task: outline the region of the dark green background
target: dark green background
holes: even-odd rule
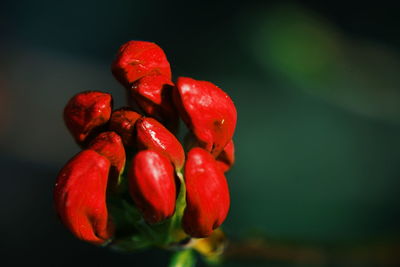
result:
[[[398,31],[399,21],[396,7],[375,4],[262,1],[3,1],[0,5],[0,165],[1,169],[0,202],[0,258],[6,266],[40,263],[45,266],[70,266],[78,262],[102,266],[165,266],[169,255],[165,252],[151,251],[130,255],[122,255],[85,244],[73,238],[59,223],[52,208],[52,187],[58,170],[78,150],[62,122],[62,109],[71,95],[84,90],[100,90],[113,93],[117,107],[124,104],[124,90],[110,74],[110,64],[119,46],[129,40],[146,40],[156,42],[164,49],[171,63],[174,77],[185,76],[213,82],[229,93],[237,106],[238,122],[235,138],[237,163],[228,175],[232,201],[230,214],[224,226],[227,233],[235,241],[255,237],[280,243],[340,247],[349,243],[364,244],[377,241],[384,247],[388,244],[399,244],[400,208],[398,204],[400,189],[400,41]],[[257,262],[262,266],[296,263],[297,260],[281,261]],[[238,261],[226,265],[249,266],[249,262]],[[394,257],[399,250],[385,253]],[[334,258],[327,262],[342,263]]]

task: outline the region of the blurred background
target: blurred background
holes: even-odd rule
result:
[[[325,266],[376,266],[400,264],[400,52],[398,8],[380,3],[367,3],[308,1],[133,1],[23,1],[2,0],[0,6],[0,256],[1,266],[21,266],[37,264],[44,266],[69,266],[81,263],[91,266],[166,266],[170,253],[156,250],[130,254],[122,254],[83,243],[73,237],[58,221],[52,206],[52,189],[58,171],[79,149],[70,136],[62,121],[62,111],[69,98],[78,92],[86,90],[98,90],[113,93],[116,108],[124,105],[124,90],[111,76],[110,65],[119,46],[129,40],[145,40],[155,42],[163,48],[170,61],[174,77],[187,76],[215,83],[230,94],[238,109],[238,123],[235,137],[237,162],[228,175],[232,201],[231,210],[224,227],[231,241],[225,266],[307,266],[311,264]]]

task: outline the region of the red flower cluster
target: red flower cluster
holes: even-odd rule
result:
[[[115,226],[107,207],[107,199],[110,194],[121,194],[122,180],[127,179],[127,187],[133,203],[148,224],[159,224],[175,214],[177,193],[182,185],[186,188],[186,205],[182,220],[182,228],[191,237],[206,237],[222,224],[228,213],[230,202],[228,185],[224,173],[234,164],[234,145],[232,139],[235,129],[237,116],[235,106],[228,95],[212,83],[182,77],[178,78],[176,83],[172,83],[170,66],[162,49],[153,43],[140,41],[130,41],[122,46],[112,66],[112,72],[116,79],[127,89],[130,106],[113,110],[111,94],[94,91],[79,93],[70,100],[64,110],[64,120],[73,137],[83,150],[76,155],[63,167],[58,176],[54,192],[54,197],[56,209],[62,221],[77,238],[96,244],[102,244],[113,237]],[[187,134],[186,155],[183,147],[175,135],[178,127],[180,116],[191,132]],[[126,161],[128,170],[124,171]]]

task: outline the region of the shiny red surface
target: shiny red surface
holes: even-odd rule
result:
[[[173,215],[175,210],[176,198],[176,189],[174,171],[173,167],[168,158],[162,154],[151,150],[145,150],[140,152],[133,158],[132,167],[128,174],[129,184],[129,191],[135,203],[136,207],[138,207],[146,221],[151,224],[158,223]]]
[[[228,185],[223,172],[219,167],[211,154],[202,148],[193,148],[188,154],[184,172],[185,176],[186,191],[186,197],[187,205],[184,213],[183,222],[183,228],[186,233],[194,237],[205,237],[210,235],[214,229],[218,228],[222,224],[226,217],[230,206],[230,198]]]
[[[64,120],[67,127],[74,138],[79,144],[85,143],[87,137],[108,122],[111,115],[112,107],[112,98],[110,94],[96,91],[89,91],[80,93],[71,98],[64,109]]]
[[[132,83],[144,76],[153,73],[158,73],[164,75],[171,80],[171,74],[170,65],[162,49],[156,43],[141,41],[130,41],[121,46],[115,59],[112,65],[112,72],[117,80],[128,89]]]
[[[174,94],[174,101],[184,122],[188,126],[204,148],[214,156],[218,156],[232,138],[236,126],[237,116],[236,109],[230,97],[221,89],[210,82],[202,81],[198,81],[190,78],[180,77],[177,82],[177,89]]]
[[[221,169],[225,172],[229,170],[233,165],[235,161],[235,152],[234,143],[232,139],[224,148],[224,150],[220,153],[216,159],[217,159],[217,162]]]
[[[178,114],[172,102],[172,94],[173,84],[168,76],[160,74],[151,74],[143,77],[134,83],[130,89],[130,96],[144,112],[146,115],[154,117],[165,124],[168,128],[177,126],[178,118]]]
[[[71,159],[62,169],[58,175],[54,191],[54,198],[56,210],[61,220],[77,238],[95,244],[101,244],[107,241],[113,235],[113,226],[108,215],[106,203],[106,195],[107,183],[110,166],[110,162],[107,158],[92,150],[84,150]]]
[[[185,156],[183,148],[178,139],[165,127],[161,123],[156,120],[148,117],[139,119],[136,124],[137,140],[137,144],[139,149],[150,149],[161,153],[167,157],[174,165],[176,169],[180,169],[183,167]]]
[[[134,134],[135,130],[135,123],[141,116],[140,114],[128,108],[124,108],[113,111],[109,123],[109,130],[114,131],[119,134],[122,139],[124,145],[130,147],[135,145]]]
[[[111,165],[109,177],[110,178],[109,185],[112,188],[114,188],[118,182],[118,177],[123,171],[125,166],[126,156],[124,147],[122,141],[121,137],[116,133],[111,131],[101,133],[94,138],[89,145],[88,148],[93,150],[106,157],[110,161]]]

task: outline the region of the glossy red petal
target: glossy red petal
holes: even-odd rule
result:
[[[225,147],[223,151],[219,154],[217,158],[217,162],[221,169],[225,172],[229,170],[233,165],[235,161],[235,150],[233,140],[231,140]]]
[[[170,65],[163,50],[157,45],[155,43],[142,41],[129,41],[120,47],[119,51],[112,65],[112,72],[117,80],[128,89],[129,89],[132,83],[145,76],[154,73],[162,74],[171,80],[171,74]]]
[[[228,185],[224,175],[211,154],[202,148],[193,148],[188,154],[184,172],[185,176],[187,206],[184,212],[183,221],[183,228],[186,233],[194,237],[205,237],[211,235],[214,229],[218,228],[222,224],[226,217],[229,210],[230,200]]]
[[[109,186],[112,190],[118,183],[119,177],[122,173],[124,169],[125,165],[126,157],[125,151],[121,137],[117,133],[110,131],[107,132],[104,132],[95,137],[89,145],[88,148],[93,150],[106,157],[110,161],[111,165],[109,176],[110,180],[109,182]]]
[[[135,135],[135,123],[141,116],[140,114],[128,108],[124,108],[113,111],[109,125],[109,129],[116,132],[120,135],[125,146],[135,146],[134,133]]]
[[[138,153],[133,159],[131,169],[128,174],[130,192],[135,204],[141,212],[145,220],[151,224],[158,223],[172,216],[175,210],[176,198],[176,190],[174,170],[172,165],[167,157],[155,151],[147,150]]]
[[[230,97],[221,89],[210,82],[202,81],[198,81],[190,78],[180,77],[177,82],[177,90],[174,94],[174,101],[183,120],[202,144],[202,147],[211,152],[214,157],[219,155],[228,142],[232,139],[236,125],[237,118],[237,114],[235,106]]]
[[[54,190],[54,199],[56,209],[62,221],[77,238],[95,244],[102,244],[112,237],[113,231],[113,226],[108,215],[106,203],[106,195],[107,183],[110,166],[110,161],[105,157],[92,150],[84,150],[70,160],[59,173]]]
[[[179,170],[183,167],[185,156],[184,151],[182,146],[178,140],[171,132],[155,119],[146,117],[139,119],[136,124],[137,138],[138,149],[150,149],[161,153],[167,157],[174,164],[175,168]]]
[[[164,75],[160,74],[154,74],[148,75],[143,77],[134,83],[131,88],[132,94],[139,95],[147,99],[153,103],[157,105],[161,105],[167,100],[163,98],[165,98],[167,93],[165,91],[169,88],[173,86],[173,84],[169,78]],[[171,94],[171,92],[168,93]]]
[[[64,110],[64,120],[68,129],[79,144],[83,144],[86,140],[88,136],[100,131],[101,127],[107,123],[111,115],[112,107],[112,98],[110,94],[96,91],[89,91],[87,92],[83,92],[76,95],[68,102]]]
[[[130,96],[145,113],[149,116],[155,117],[170,129],[176,129],[179,121],[178,114],[173,104],[172,95],[173,84],[167,76],[160,74],[146,75],[133,84],[130,90]]]

